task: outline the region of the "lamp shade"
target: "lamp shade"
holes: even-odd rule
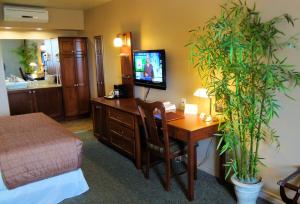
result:
[[[193,95],[197,97],[204,98],[209,98],[208,94],[208,90],[204,88],[200,88],[196,90]]]
[[[113,42],[115,47],[122,47],[123,43],[121,38],[120,37],[116,37]]]

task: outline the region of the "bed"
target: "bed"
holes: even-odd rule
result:
[[[51,204],[58,203],[62,200],[82,194],[88,190],[88,186],[86,182],[81,169],[82,157],[82,142],[72,133],[53,120],[41,113],[33,113],[24,115],[0,117],[0,204],[36,203]]]

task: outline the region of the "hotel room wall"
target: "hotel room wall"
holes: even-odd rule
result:
[[[0,44],[0,116],[5,116],[10,115],[10,112],[8,103],[8,99],[7,92],[4,79],[5,79],[5,76],[3,64],[2,53],[1,42]]]
[[[206,1],[190,0],[163,0],[142,1],[140,0],[113,0],[113,1],[85,12],[85,34],[89,37],[90,57],[90,79],[92,96],[96,96],[95,69],[93,46],[93,37],[96,35],[103,35],[104,45],[104,65],[106,92],[112,89],[114,84],[121,82],[121,75],[119,53],[119,49],[114,47],[112,43],[117,34],[123,32],[131,31],[133,35],[133,45],[135,49],[165,49],[167,56],[167,91],[156,90],[152,89],[149,95],[149,100],[168,100],[179,105],[181,98],[187,98],[189,103],[200,103],[201,109],[208,112],[208,101],[193,97],[193,91],[201,85],[201,80],[189,62],[188,55],[188,49],[184,47],[189,38],[188,30],[203,24],[211,17],[219,13],[219,5],[225,1],[219,0]],[[265,184],[265,190],[271,195],[275,194],[278,198],[278,187],[276,183],[279,179],[284,177],[294,170],[296,166],[300,164],[299,155],[299,150],[300,138],[298,129],[300,110],[299,106],[300,102],[300,89],[296,88],[291,94],[297,101],[289,100],[282,96],[278,95],[282,109],[280,112],[280,118],[273,121],[272,126],[277,128],[282,148],[278,151],[272,146],[266,144],[261,147],[262,157],[266,157],[265,162],[268,167],[261,168],[261,175],[263,176]],[[296,0],[290,0],[289,2],[278,0],[267,0],[263,1],[256,1],[258,10],[262,11],[264,18],[267,19],[285,13],[289,13],[299,18],[298,8],[300,8],[300,2]],[[210,148],[208,160],[199,168],[213,174],[216,172],[215,165],[215,142]],[[300,71],[299,62],[299,47],[295,49],[285,49],[282,55],[288,55],[291,63],[296,65],[297,70]],[[198,155],[200,161],[202,158],[210,141],[208,140],[200,143]],[[299,20],[293,29],[286,27],[282,28],[289,34],[295,34],[300,32]],[[145,88],[139,87],[135,87],[135,95],[138,97],[143,97],[145,93]]]

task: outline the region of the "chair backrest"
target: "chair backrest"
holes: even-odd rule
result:
[[[161,153],[169,153],[169,141],[167,125],[165,109],[163,104],[162,102],[158,102],[148,103],[140,99],[136,99],[136,102],[142,119],[145,135],[146,141],[149,148],[150,145],[150,148],[158,151]]]

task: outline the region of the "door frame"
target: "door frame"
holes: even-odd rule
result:
[[[102,97],[105,96],[105,84],[104,75],[103,56],[103,36],[101,35],[97,35],[99,36],[94,36],[94,40],[95,58],[96,76],[96,81],[97,95],[98,97]]]

